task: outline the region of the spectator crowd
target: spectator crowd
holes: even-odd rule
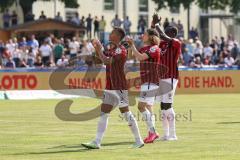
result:
[[[73,37],[72,39],[62,38],[57,38],[51,33],[41,44],[36,38],[34,34],[29,38],[24,37],[20,39],[15,38],[11,39],[6,43],[0,40],[0,68],[29,68],[33,67],[35,68],[54,67],[58,67],[62,68],[70,66],[82,65],[86,64],[91,66],[93,62],[94,54],[94,49],[90,41],[84,40],[80,40],[79,38]]]
[[[58,38],[51,34],[41,43],[33,34],[29,37],[15,38],[10,39],[6,42],[0,41],[0,68],[38,67],[63,67],[81,65],[93,65],[99,63],[95,58],[95,52],[90,40],[94,37],[92,36],[100,38],[101,42],[104,42],[104,38],[106,23],[104,16],[98,17],[90,14],[85,18],[83,15],[80,19],[78,12],[67,22],[86,28],[87,41],[77,37],[70,39],[62,37]],[[179,19],[176,23],[173,17],[170,22],[167,17],[162,24],[164,28],[169,25],[174,26],[179,29],[177,38],[182,42],[182,53],[179,61],[179,65],[196,68],[200,68],[206,66],[230,67],[234,65],[240,65],[240,51],[239,44],[231,34],[227,38],[223,37],[216,37],[212,39],[210,43],[203,44],[199,38],[197,29],[192,27],[189,33],[190,40],[184,39],[184,27]],[[111,23],[111,27],[123,27],[127,35],[131,35],[131,30],[132,22],[127,15],[122,21],[116,14]],[[18,16],[14,10],[11,15],[7,9],[2,16],[4,28],[7,28],[18,24]],[[137,27],[139,36],[147,29],[148,24],[144,17],[140,16]],[[34,20],[34,16],[30,11],[25,17],[25,22],[32,21]],[[55,17],[55,20],[62,21],[64,20],[59,11]],[[138,36],[135,36],[136,47],[141,45],[141,41]],[[42,20],[47,18],[43,10],[38,18]]]
[[[44,41],[40,43],[36,38],[35,35],[31,35],[29,38],[23,37],[20,39],[14,38],[5,43],[0,40],[0,68],[26,68],[33,67],[37,68],[50,67],[60,67],[60,68],[84,65],[92,66],[100,63],[98,59],[96,59],[95,52],[94,48],[90,40],[82,40],[76,36],[71,39],[65,38],[57,38],[51,33]],[[229,35],[226,40],[223,36],[220,38],[216,37],[209,43],[203,44],[199,38],[192,39],[186,40],[180,37],[179,39],[182,43],[182,53],[179,60],[179,65],[188,67],[197,68],[208,67],[212,66],[217,67],[231,67],[235,65],[240,66],[240,50],[238,42],[234,40],[233,36]],[[135,36],[135,40],[136,46],[141,46],[141,41],[138,36]],[[134,63],[134,59],[128,60]]]
[[[236,65],[240,66],[240,50],[238,41],[234,40],[233,36],[229,34],[226,40],[224,37],[220,37],[220,38],[216,36],[212,39],[210,43],[203,44],[199,38],[197,36],[193,39],[185,40],[182,38],[179,39],[182,43],[182,53],[181,57],[179,61],[180,65],[196,68],[199,68],[207,66],[229,67]]]

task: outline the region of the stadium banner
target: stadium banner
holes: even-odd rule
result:
[[[50,78],[53,74],[51,70],[36,70],[32,69],[29,73],[29,71],[22,72],[18,71],[12,71],[6,70],[5,72],[1,71],[0,76],[0,91],[19,90],[45,90],[68,89],[83,89],[104,90],[105,86],[105,72],[103,71],[97,72],[93,71],[86,73],[86,71],[73,71],[69,75],[67,71],[60,71],[54,74],[57,75],[56,77],[50,80]],[[192,94],[215,93],[240,93],[240,70],[180,70],[180,76],[178,85],[177,94]],[[130,90],[139,90],[140,86],[140,80],[138,72],[128,72],[127,75],[129,86],[131,86]],[[66,86],[62,88],[63,81]],[[51,85],[54,84],[54,87]]]

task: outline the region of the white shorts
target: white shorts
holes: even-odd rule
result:
[[[177,79],[173,79],[173,83],[171,78],[167,79],[161,79],[159,85],[159,91],[161,92],[158,92],[158,96],[156,96],[156,101],[164,103],[173,103],[174,99],[175,92],[177,87],[178,80]]]
[[[103,103],[106,104],[114,106],[112,107],[119,106],[119,108],[127,107],[129,105],[128,94],[128,90],[105,90],[103,94]]]
[[[141,89],[139,101],[142,102],[147,103],[149,105],[153,105],[155,101],[155,98],[158,92],[159,86],[153,83],[145,83],[141,85]]]

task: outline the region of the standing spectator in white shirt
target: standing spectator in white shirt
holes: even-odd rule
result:
[[[203,50],[204,58],[205,59],[207,58],[205,57],[210,57],[211,58],[213,54],[213,50],[212,47],[210,47],[209,43],[207,43]]]
[[[80,46],[79,42],[76,40],[76,37],[73,37],[72,41],[69,43],[70,54],[70,58],[74,58],[77,57],[77,53],[79,52]]]
[[[230,50],[231,52],[231,50],[234,46],[234,39],[232,35],[230,33],[228,36],[227,42],[227,46],[228,50]]]
[[[86,40],[83,41],[83,46],[81,50],[81,55],[91,55],[92,57],[94,50],[95,52],[95,50],[91,42],[89,42]]]
[[[81,50],[81,60],[85,63],[92,63],[93,61],[93,54],[95,50],[91,42],[89,41],[84,40],[83,42],[83,46]]]
[[[37,55],[39,48],[39,43],[37,39],[36,40],[35,35],[32,35],[31,38],[31,40],[27,42],[28,47],[31,48],[32,48],[33,53],[36,55]]]
[[[21,55],[20,58],[21,60],[25,59],[25,61],[28,57],[28,52],[30,51],[26,48],[22,48],[21,46],[20,51],[21,52],[20,55]]]
[[[79,17],[79,14],[77,13],[75,13],[75,15],[71,20],[72,23],[79,26],[81,21]]]
[[[12,55],[14,51],[17,47],[17,44],[12,41],[14,40],[10,39],[9,38],[8,44],[7,42],[6,47],[10,53]]]
[[[42,61],[44,66],[48,66],[49,62],[50,64],[50,59],[52,55],[52,49],[48,43],[47,39],[46,41],[45,39],[44,42],[39,49],[41,57],[42,57]]]
[[[111,25],[113,28],[116,27],[121,27],[122,23],[123,22],[119,19],[117,14],[116,14],[114,19],[111,21]]]
[[[12,52],[12,56],[14,63],[15,61],[15,66],[18,67],[19,67],[21,54],[21,50],[18,48],[17,48]]]
[[[174,18],[172,18],[170,24],[170,26],[177,27],[177,23],[175,22]]]
[[[132,24],[131,21],[130,21],[128,16],[124,19],[123,24],[123,26],[127,36],[128,35],[130,34],[130,28]]]
[[[193,56],[194,48],[195,47],[193,41],[193,39],[189,39],[187,43],[186,42],[186,47],[184,47],[188,49],[188,53],[192,56]]]
[[[196,47],[193,52],[194,57],[200,57],[201,59],[203,51],[202,48],[201,44],[198,42],[196,42]]]
[[[63,56],[59,59],[58,59],[57,63],[57,67],[61,68],[65,68],[69,63],[68,59],[64,56],[66,55],[61,55]]]
[[[228,67],[232,67],[232,66],[234,63],[235,62],[233,56],[232,58],[230,52],[227,57],[224,58],[225,66]]]

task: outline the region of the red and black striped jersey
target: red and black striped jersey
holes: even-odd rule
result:
[[[140,62],[140,68],[141,84],[148,83],[153,83],[158,84],[159,82],[160,77],[158,68],[160,61],[160,49],[157,45],[153,45],[151,46],[146,46],[142,47],[139,51],[141,53],[145,53],[147,54],[149,58],[145,60]]]
[[[161,79],[165,79],[172,78],[178,79],[179,75],[178,66],[178,60],[181,53],[181,42],[177,39],[171,39],[173,40],[169,42],[163,41],[161,41],[160,46],[161,52],[160,65],[161,65],[165,68],[167,68],[167,71],[163,72],[160,73],[160,75]]]
[[[106,56],[111,57],[111,62],[108,64],[106,64],[106,89],[109,90],[126,90],[128,89],[127,84],[127,82],[124,70],[126,61],[127,59],[127,51],[124,46],[120,46],[115,49],[111,50],[109,50],[106,52],[105,53]]]

